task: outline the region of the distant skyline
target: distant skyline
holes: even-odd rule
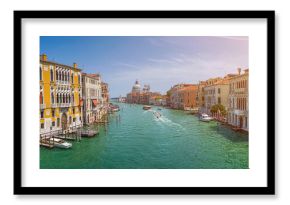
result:
[[[137,78],[143,88],[144,84],[149,84],[152,91],[161,92],[163,95],[172,86],[179,83],[192,83],[196,84],[201,80],[205,80],[212,77],[222,77],[229,73],[237,73],[238,66],[243,69],[248,68],[248,37],[244,36],[140,36],[40,36],[40,54],[46,53],[49,60],[55,61],[62,64],[71,65],[75,62],[82,71],[86,73],[100,73],[103,81],[109,84],[110,97],[125,96],[132,88]]]

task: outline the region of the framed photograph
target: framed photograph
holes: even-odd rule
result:
[[[275,194],[275,11],[14,11],[14,194],[197,194]]]

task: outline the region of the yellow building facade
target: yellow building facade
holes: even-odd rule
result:
[[[247,131],[249,130],[249,94],[248,89],[249,73],[249,69],[245,69],[243,74],[242,72],[241,74],[241,69],[238,69],[238,75],[230,79],[229,84],[229,93],[228,108],[229,106],[228,113],[228,122],[229,124],[244,130]]]
[[[82,94],[81,71],[75,63],[71,66],[65,65],[55,62],[48,60],[47,56],[44,54],[40,56],[40,66],[39,70],[40,78],[40,89],[39,93],[40,107],[40,134],[43,135],[53,132],[57,131],[63,133],[67,133],[83,125],[82,120]]]

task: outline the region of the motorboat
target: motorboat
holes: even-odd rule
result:
[[[162,115],[158,112],[154,111],[153,113],[156,118],[160,118],[161,116]]]
[[[110,104],[109,108],[111,112],[116,112],[120,111],[120,109],[118,105]]]
[[[68,142],[67,142],[64,140],[57,138],[50,138],[50,144],[54,144],[55,147],[67,149],[72,147],[72,144]]]
[[[143,110],[147,110],[151,109],[151,106],[147,105],[144,105],[143,108]]]
[[[161,108],[157,108],[157,110],[163,110]]]
[[[116,112],[120,110],[119,107],[114,107],[113,109],[112,107],[112,112]]]
[[[199,120],[205,122],[209,122],[213,120],[213,118],[208,115],[204,113],[200,115]]]

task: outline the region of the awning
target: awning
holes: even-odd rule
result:
[[[97,106],[98,103],[96,99],[93,99],[95,100],[91,100],[93,101],[93,105],[96,106]]]

